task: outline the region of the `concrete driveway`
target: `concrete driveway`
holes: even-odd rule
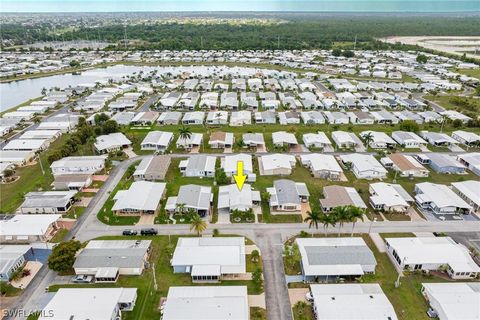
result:
[[[308,302],[305,297],[306,294],[310,291],[309,288],[290,288],[292,289],[288,289],[288,292],[291,305],[293,306],[299,302]]]

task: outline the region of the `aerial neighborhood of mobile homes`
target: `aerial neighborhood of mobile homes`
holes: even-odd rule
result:
[[[22,301],[40,313],[39,319],[162,319],[166,320],[215,319],[267,319],[258,315],[266,312],[273,320],[282,319],[274,308],[284,308],[312,319],[418,319],[427,314],[440,320],[479,319],[480,142],[479,113],[446,99],[451,96],[479,103],[472,95],[480,80],[462,70],[478,71],[479,65],[437,54],[395,50],[355,50],[352,57],[339,56],[330,50],[190,50],[114,51],[92,50],[0,52],[0,78],[29,77],[46,72],[62,73],[76,60],[82,73],[85,67],[106,66],[96,79],[47,88],[33,99],[0,114],[0,156],[1,180],[0,251],[2,295],[27,295]],[[423,315],[413,314],[396,290],[400,285],[402,294],[410,294]],[[425,64],[417,61],[419,53],[429,58]],[[41,290],[24,290],[36,283]],[[108,72],[127,63],[129,68]]]

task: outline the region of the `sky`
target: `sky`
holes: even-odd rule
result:
[[[184,12],[195,11],[293,11],[330,12],[334,11],[343,12],[465,12],[480,11],[480,0],[419,0],[413,1],[407,0],[287,0],[164,0],[37,0],[0,0],[0,12],[121,12],[144,11]]]

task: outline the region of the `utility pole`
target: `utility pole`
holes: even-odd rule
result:
[[[200,37],[201,43],[201,49],[203,49],[203,36]]]
[[[156,273],[155,275],[156,271],[155,273],[156,269],[155,271],[155,264],[154,262],[152,266],[154,285],[155,291],[159,290],[158,289],[156,278]]]
[[[277,49],[281,48],[280,47],[280,36],[278,36],[277,39]]]
[[[38,157],[38,158],[41,169],[43,175],[45,175],[45,171],[44,170],[43,165],[40,154]]]
[[[356,50],[357,36],[358,35],[355,35],[354,48],[354,52]]]

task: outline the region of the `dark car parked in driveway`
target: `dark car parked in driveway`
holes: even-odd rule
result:
[[[125,236],[134,236],[138,234],[139,233],[135,230],[131,229],[126,229],[128,230],[124,230],[122,234]]]
[[[158,230],[157,230],[153,228],[146,228],[141,230],[141,235],[156,235],[158,234]]]

